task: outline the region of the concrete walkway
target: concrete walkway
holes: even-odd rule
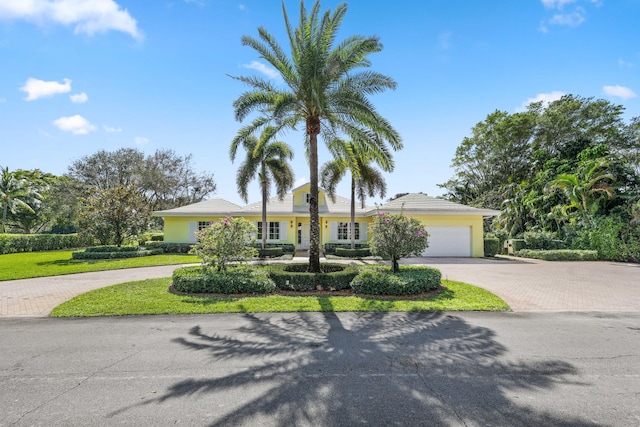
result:
[[[600,311],[607,312],[640,311],[640,265],[605,262],[550,262],[534,260],[496,260],[465,258],[415,258],[403,260],[403,263],[431,265],[441,270],[444,279],[455,280],[475,285],[491,291],[505,300],[514,311]],[[173,265],[98,272],[0,282],[0,317],[46,317],[54,307],[82,293],[95,289],[125,282],[154,278],[169,277],[173,270],[183,265]],[[305,258],[293,258],[297,262],[306,262]]]

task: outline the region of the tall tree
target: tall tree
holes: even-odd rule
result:
[[[382,45],[377,37],[351,36],[336,44],[336,39],[347,9],[347,3],[339,4],[333,13],[329,9],[322,15],[320,2],[316,1],[308,14],[303,1],[300,6],[299,22],[297,28],[293,28],[283,2],[282,8],[290,49],[290,57],[283,49],[273,36],[264,28],[258,27],[259,40],[249,36],[242,36],[242,44],[253,48],[281,77],[283,84],[275,85],[261,77],[233,77],[251,87],[234,102],[236,120],[242,121],[253,112],[269,113],[240,130],[240,134],[250,135],[260,128],[271,124],[277,131],[303,124],[305,132],[305,145],[307,150],[310,169],[310,243],[309,272],[320,272],[320,231],[318,207],[318,136],[322,137],[326,143],[343,134],[363,145],[387,150],[387,143],[394,149],[402,148],[400,135],[375,109],[368,96],[389,89],[395,89],[396,83],[389,77],[376,72],[359,70],[370,67],[369,55],[382,50]]]
[[[294,183],[294,172],[287,161],[293,159],[293,152],[287,143],[272,140],[276,135],[274,127],[266,127],[258,139],[251,135],[244,137],[240,140],[236,138],[232,143],[230,149],[230,157],[233,163],[236,157],[238,146],[242,145],[246,152],[246,157],[238,169],[236,181],[238,190],[243,200],[248,203],[248,185],[256,176],[260,182],[262,201],[262,225],[261,229],[262,249],[266,248],[266,243],[268,231],[267,216],[267,202],[269,197],[271,184],[275,183],[278,197],[282,200]]]
[[[321,182],[331,199],[335,202],[336,187],[349,170],[351,177],[350,208],[350,232],[351,248],[355,250],[355,205],[356,195],[364,209],[367,196],[374,198],[377,192],[383,198],[386,193],[386,183],[381,172],[369,164],[374,161],[386,172],[391,172],[395,166],[389,152],[365,153],[358,145],[351,142],[336,140],[331,147],[335,158],[323,165],[320,171]]]
[[[16,208],[21,208],[33,213],[33,209],[25,200],[31,197],[40,197],[33,189],[29,187],[27,180],[21,177],[15,172],[10,171],[7,166],[2,171],[0,179],[0,200],[2,204],[2,232],[6,233],[7,212],[16,212]]]

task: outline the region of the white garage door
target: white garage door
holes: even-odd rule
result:
[[[471,257],[471,227],[444,227],[426,227],[429,234],[428,242],[430,247],[423,252],[422,256],[437,257],[444,257],[448,256],[455,257]]]

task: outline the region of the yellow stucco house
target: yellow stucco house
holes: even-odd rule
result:
[[[377,207],[362,207],[356,202],[355,219],[356,223],[355,232],[356,242],[363,243],[368,240],[368,230],[372,217],[380,212],[398,213],[402,212],[407,216],[419,219],[429,231],[429,248],[424,252],[424,256],[484,257],[483,218],[498,215],[498,211],[470,207],[416,193],[411,193]],[[219,198],[216,198],[173,209],[153,212],[153,216],[164,218],[164,241],[175,243],[195,243],[196,232],[212,222],[230,216],[240,216],[255,222],[261,234],[261,202],[240,206]],[[309,249],[310,236],[308,204],[309,183],[294,189],[281,200],[276,197],[269,199],[267,206],[267,241],[271,243],[293,243],[297,250]],[[346,198],[337,196],[334,204],[321,188],[319,193],[320,243],[349,243],[350,201]]]

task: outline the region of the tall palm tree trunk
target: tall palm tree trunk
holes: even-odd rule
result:
[[[318,121],[310,126],[308,120],[307,124],[310,148],[309,152],[310,172],[310,198],[309,202],[310,222],[310,235],[309,272],[320,273],[320,256],[319,249],[320,237],[319,214],[318,200],[319,196],[318,183],[318,164],[317,141],[317,136],[320,130],[319,119],[315,119]]]
[[[354,250],[355,248],[355,189],[356,185],[352,173],[351,186],[351,190],[350,213],[350,218],[351,222],[350,225],[350,229],[351,249]]]
[[[2,226],[2,233],[6,233],[6,228],[5,228],[7,213],[7,203],[9,202],[5,202],[4,204],[3,202],[3,207]]]
[[[266,243],[268,230],[267,219],[267,192],[268,188],[267,187],[268,183],[264,176],[261,181],[262,197],[262,249],[266,249]]]

